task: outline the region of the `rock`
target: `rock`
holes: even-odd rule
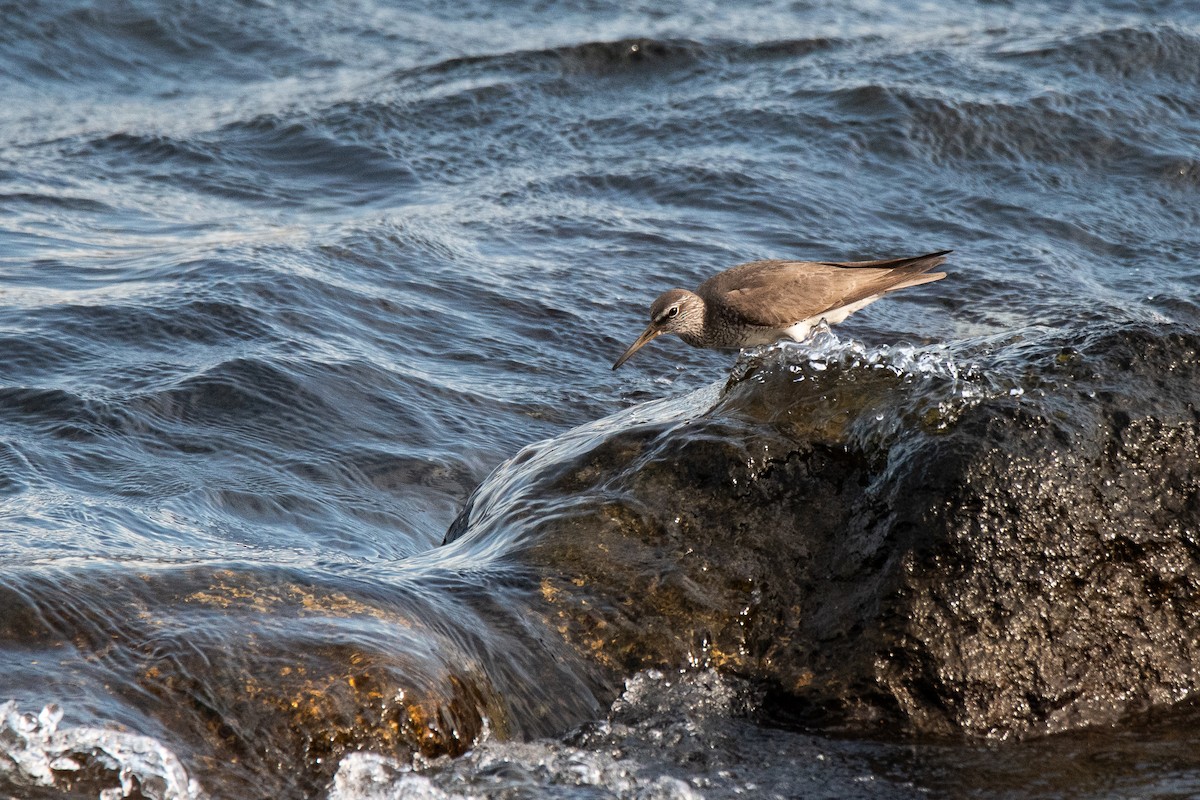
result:
[[[978,343],[974,352],[875,351],[830,342],[773,348],[742,367],[712,406],[713,392],[639,408],[528,449],[483,484],[447,537],[459,548],[498,547],[538,581],[533,610],[580,653],[618,676],[643,668],[710,667],[750,680],[767,691],[763,714],[801,724],[906,734],[1032,735],[1116,722],[1146,708],[1170,705],[1200,688],[1200,426],[1192,403],[1200,388],[1199,337],[1189,331],[1129,327],[1096,333],[1032,331],[1005,343]]]

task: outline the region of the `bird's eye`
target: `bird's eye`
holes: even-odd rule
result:
[[[669,309],[667,316],[671,318],[676,317],[679,312],[679,306],[674,306]]]

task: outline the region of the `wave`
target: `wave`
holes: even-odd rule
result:
[[[1178,25],[1163,23],[1133,27],[1124,26],[1059,37],[1041,46],[1004,48],[998,54],[1001,58],[1032,67],[1058,72],[1069,70],[1128,81],[1157,80],[1167,78],[1195,89],[1200,75],[1200,36]],[[1183,102],[1189,102],[1185,95],[1179,98]]]

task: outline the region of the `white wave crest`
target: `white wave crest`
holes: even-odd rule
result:
[[[56,703],[45,706],[39,714],[21,712],[14,700],[0,704],[0,774],[17,785],[52,787],[65,783],[67,777],[85,770],[112,772],[116,785],[98,789],[98,800],[117,800],[138,794],[152,800],[202,800],[206,797],[199,784],[189,777],[181,762],[169,749],[151,737],[100,728],[78,727],[58,729],[64,713]]]

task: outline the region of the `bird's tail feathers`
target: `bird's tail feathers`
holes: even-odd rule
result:
[[[886,291],[889,292],[921,285],[940,280],[946,277],[947,273],[943,272],[935,273],[922,273],[915,275],[910,279],[890,286]]]

